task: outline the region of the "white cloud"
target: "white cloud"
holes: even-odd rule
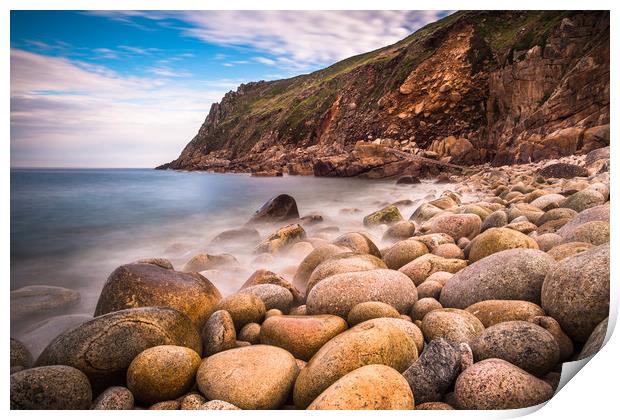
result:
[[[11,55],[11,166],[51,166],[150,167],[173,159],[187,142],[194,136],[213,102],[218,101],[231,84],[239,82],[230,80],[212,81],[192,81],[191,85],[159,78],[123,77],[103,67],[56,57],[51,57],[13,49]]]

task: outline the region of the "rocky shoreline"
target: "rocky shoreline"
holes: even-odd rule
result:
[[[598,351],[605,337],[609,307],[609,192],[609,150],[608,146],[587,153],[522,165],[492,167],[488,164],[422,174],[398,170],[400,188],[414,190],[418,175],[432,176],[446,190],[418,204],[408,220],[402,216],[402,203],[393,202],[368,215],[358,214],[364,230],[348,233],[325,223],[321,214],[302,214],[292,195],[281,195],[269,201],[241,227],[220,233],[212,242],[214,249],[227,243],[243,243],[253,246],[257,264],[298,255],[300,263],[279,273],[257,269],[234,293],[226,295],[208,279],[214,269],[233,270],[239,264],[233,254],[195,254],[176,270],[168,259],[152,258],[125,264],[112,272],[102,289],[93,319],[61,333],[35,359],[25,345],[11,338],[11,409],[428,409],[507,409],[534,406],[550,399],[558,385],[563,362],[589,357]],[[274,233],[262,238],[256,227],[269,228]]]

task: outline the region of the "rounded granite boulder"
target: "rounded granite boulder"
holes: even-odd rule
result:
[[[10,368],[17,367],[28,368],[32,365],[33,361],[32,355],[25,345],[16,339],[10,338]]]
[[[489,300],[523,300],[534,303],[540,304],[540,298],[541,288],[546,275],[555,267],[555,260],[546,253],[539,250],[527,249],[511,249],[498,252],[474,263],[456,274],[448,280],[441,293],[440,300],[443,307],[464,309],[478,302]]]
[[[293,397],[296,406],[304,409],[331,385],[346,374],[366,365],[380,364],[392,367],[401,373],[416,360],[418,355],[416,344],[412,338],[392,322],[400,320],[389,318],[380,318],[364,322],[338,335],[325,344],[312,358],[300,373],[295,384]]]
[[[357,410],[361,409],[382,410],[410,410],[414,408],[414,400],[412,392],[405,378],[397,371],[389,366],[375,364],[363,366],[348,373],[331,385],[316,398],[306,409],[311,410]]]
[[[508,228],[490,228],[472,240],[468,255],[470,263],[475,262],[495,253],[509,249],[520,248],[539,249],[538,245],[534,239],[518,231]]]
[[[240,330],[245,325],[252,322],[259,323],[264,319],[266,308],[262,299],[255,295],[250,293],[243,293],[243,291],[228,296],[220,301],[215,310],[224,310],[228,312],[232,318],[236,331]]]
[[[233,320],[230,314],[225,310],[218,310],[213,313],[204,325],[201,334],[203,345],[204,355],[209,356],[216,353],[236,347],[236,332]]]
[[[324,279],[336,274],[365,271],[387,267],[383,260],[372,255],[352,252],[345,252],[337,255],[323,262],[316,267],[309,278],[307,284],[305,291],[307,296],[315,285]]]
[[[132,410],[134,407],[134,397],[130,390],[122,386],[113,386],[102,392],[92,404],[91,409],[96,410]]]
[[[556,246],[552,248],[547,253],[552,256],[556,261],[560,261],[566,258],[586,251],[594,247],[594,245],[588,243],[582,242],[568,242]]]
[[[261,284],[241,289],[238,293],[245,293],[253,295],[257,297],[263,301],[266,310],[274,309],[278,309],[286,314],[290,309],[294,300],[293,294],[286,288],[278,285],[270,284]]]
[[[491,410],[524,408],[540,404],[550,399],[553,395],[553,389],[548,383],[530,374],[506,361],[498,359],[487,359],[474,364],[460,374],[455,383],[455,397],[458,408],[469,410]]]
[[[131,363],[127,371],[127,386],[137,400],[150,405],[155,403],[179,398],[190,390],[194,383],[195,376],[201,361],[200,355],[190,348],[171,345],[163,345],[149,348],[140,353]]]
[[[568,208],[574,210],[579,213],[585,210],[605,203],[605,197],[599,192],[595,190],[589,189],[585,189],[580,191],[573,194],[565,199],[560,205],[560,206],[564,208]]]
[[[75,409],[82,410],[90,408],[92,397],[91,387],[88,378],[79,370],[69,366],[58,365],[31,368],[14,373],[10,377],[10,408],[22,410],[70,410]]]
[[[464,343],[471,344],[484,330],[483,324],[474,316],[470,313],[460,309],[448,308],[433,310],[424,316],[422,323],[422,331],[427,342],[431,341],[438,338],[442,338],[450,342],[457,344]]]
[[[459,214],[452,214],[448,213],[434,217],[431,222],[431,233],[444,233],[449,235],[456,241],[463,237],[465,237],[471,240],[480,233],[482,221],[478,215],[469,213]]]
[[[541,295],[542,307],[546,313],[558,321],[564,331],[574,340],[580,342],[585,342],[598,324],[609,315],[610,295],[610,245],[606,244],[567,258],[558,263],[557,268],[549,273],[543,282]]]
[[[451,258],[445,258],[432,254],[426,254],[410,262],[399,269],[400,272],[408,276],[417,287],[431,275],[437,272],[441,272],[456,273],[468,266],[467,265],[467,261],[461,259]]]
[[[399,318],[400,316],[399,312],[393,307],[386,303],[375,301],[363,302],[356,305],[352,308],[348,315],[347,322],[349,326],[354,326],[369,319],[389,317],[390,318]]]
[[[581,351],[578,356],[578,359],[583,359],[595,355],[603,346],[608,327],[608,318],[606,318],[599,323],[590,336],[584,345]]]
[[[559,362],[560,354],[559,346],[553,335],[543,328],[533,323],[525,321],[509,321],[496,324],[488,328],[472,342],[471,347],[476,361],[495,358],[505,360],[522,369],[536,376],[542,376],[549,372]]]
[[[208,400],[223,400],[240,408],[253,410],[264,409],[275,409],[281,407],[287,400],[299,372],[295,359],[288,351],[277,347],[265,345],[255,345],[228,350],[211,356],[203,360],[198,370],[196,377],[199,390]]]
[[[298,267],[293,280],[293,284],[295,288],[303,292],[305,292],[308,280],[316,267],[323,262],[334,256],[344,252],[352,252],[349,248],[342,246],[331,244],[325,244],[316,248],[302,260]]]
[[[367,271],[337,274],[323,280],[315,286],[307,296],[306,308],[309,315],[324,314],[336,315],[346,319],[350,310],[359,303],[371,301],[377,301],[386,303],[392,306],[400,313],[408,313],[413,305],[417,300],[417,292],[415,286],[407,276],[395,270],[383,269],[376,269]]]
[[[338,246],[347,248],[352,251],[355,252],[373,255],[381,259],[381,253],[379,249],[367,234],[359,232],[350,232],[342,235],[335,239],[332,243],[333,244]]]
[[[568,234],[563,242],[579,242],[591,244],[595,246],[609,243],[610,239],[610,223],[603,221],[590,221],[592,222],[587,222],[575,228],[569,236]]]
[[[391,246],[385,253],[383,258],[388,268],[397,270],[408,263],[423,255],[427,254],[429,250],[427,246],[421,242],[413,238],[409,238],[398,242]]]
[[[569,221],[557,230],[557,234],[566,239],[571,236],[575,229],[585,223],[596,221],[610,222],[610,206],[608,202],[606,204],[593,207],[578,213]]]
[[[125,383],[126,370],[135,357],[147,348],[168,344],[187,347],[201,354],[202,350],[201,338],[195,326],[185,314],[170,308],[146,307],[119,311],[100,316],[60,335],[50,343],[38,358],[36,364],[38,366],[62,364],[75,367],[87,375],[95,391],[101,391],[110,386]]]
[[[486,328],[499,323],[510,321],[526,321],[535,316],[544,316],[545,314],[542,308],[538,305],[531,302],[516,300],[486,300],[474,304],[464,309],[478,318]]]
[[[214,310],[221,297],[220,291],[207,279],[198,273],[183,273],[151,263],[133,263],[119,267],[111,273],[102,289],[95,312],[95,317],[124,309],[143,307],[163,306],[172,308],[184,313],[193,321],[197,328],[201,327]]]
[[[436,299],[432,298],[420,298],[414,305],[412,309],[410,315],[413,321],[417,320],[421,321],[427,313],[437,309],[441,309],[444,307]]]

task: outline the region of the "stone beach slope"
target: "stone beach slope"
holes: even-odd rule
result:
[[[224,295],[208,278],[210,268],[238,265],[234,256],[223,254],[196,254],[177,270],[168,259],[152,258],[129,263],[114,270],[104,286],[93,318],[54,337],[36,360],[22,343],[11,338],[11,409],[186,409],[223,410],[252,409],[508,409],[534,406],[550,399],[559,382],[563,362],[591,356],[600,349],[606,332],[610,292],[609,147],[576,156],[505,167],[473,166],[432,179],[445,191],[420,203],[412,214],[403,214],[395,203],[360,218],[365,230],[347,233],[326,225],[320,214],[304,215],[290,194],[271,199],[241,228],[220,233],[213,245],[243,241],[255,247],[256,261],[270,261],[294,253],[304,255],[295,269],[277,273],[264,269],[254,272],[235,293]],[[274,232],[261,240],[254,226],[267,226]],[[410,177],[398,181],[403,191],[416,189]]]

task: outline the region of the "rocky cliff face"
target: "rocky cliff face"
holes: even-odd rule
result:
[[[521,163],[589,151],[609,144],[609,13],[572,11],[486,12],[458,12],[423,28],[397,44],[345,60],[318,72],[284,80],[246,84],[227,94],[219,104],[214,104],[198,133],[177,159],[161,168],[268,173],[283,172],[329,176],[355,176],[382,177],[423,171],[429,165],[416,157],[438,158],[443,163],[468,164],[486,162],[497,164]]]

